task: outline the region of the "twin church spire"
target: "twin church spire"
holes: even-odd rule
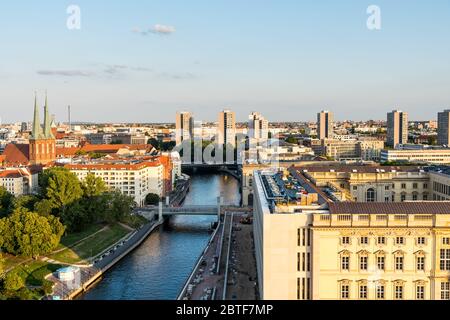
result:
[[[49,113],[48,104],[48,98],[46,93],[44,112],[44,123],[43,128],[41,125],[39,112],[39,108],[37,100],[37,94],[35,94],[34,116],[33,121],[32,131],[31,138],[32,140],[51,139],[55,139],[51,129],[51,118]]]

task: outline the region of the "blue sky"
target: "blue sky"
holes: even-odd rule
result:
[[[33,1],[17,0],[0,3],[0,117],[6,122],[31,120],[34,90],[38,90],[41,101],[47,89],[51,110],[61,122],[66,120],[66,105],[72,105],[73,119],[83,121],[107,121],[154,122],[173,121],[176,110],[192,110],[199,120],[216,120],[218,112],[224,108],[234,109],[242,122],[252,110],[257,110],[273,121],[298,121],[313,120],[317,111],[329,109],[335,112],[337,119],[384,119],[387,112],[397,106],[410,114],[412,119],[434,119],[437,112],[450,107],[450,0],[423,1],[415,0],[380,1],[346,0],[341,1],[263,0],[135,0],[125,1],[113,0]],[[373,4],[381,7],[382,29],[374,32],[367,29],[367,7]],[[68,30],[66,9],[73,3],[81,8],[81,30]],[[134,31],[153,29],[156,25],[173,28],[175,32],[164,34],[150,31],[144,35]]]

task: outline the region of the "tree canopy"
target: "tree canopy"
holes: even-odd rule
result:
[[[60,211],[65,209],[65,207],[81,198],[83,194],[83,190],[79,181],[75,174],[64,168],[52,168],[43,172],[40,182],[40,186],[42,191],[42,197],[48,200],[51,207]]]
[[[11,213],[13,206],[14,196],[5,189],[4,187],[0,186],[0,217],[5,216]]]
[[[65,228],[60,222],[58,218],[52,216],[47,218],[33,212],[30,212],[24,208],[18,208],[10,216],[2,219],[0,223],[0,249],[8,253],[20,256],[31,257],[35,258],[43,254],[49,253],[57,247],[64,232]]]

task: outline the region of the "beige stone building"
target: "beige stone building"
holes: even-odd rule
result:
[[[450,300],[450,202],[359,203],[332,201],[322,189],[317,187],[299,169],[291,168],[288,173],[280,174],[273,171],[258,171],[254,173],[254,235],[260,294],[263,299],[315,300]]]

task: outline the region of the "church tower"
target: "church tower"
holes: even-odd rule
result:
[[[37,96],[35,96],[34,114],[32,132],[30,139],[29,154],[30,163],[33,165],[45,165],[51,162],[56,160],[56,142],[55,137],[52,132],[51,124],[51,120],[48,108],[48,100],[46,95],[44,111],[44,125],[42,128],[40,121],[39,113],[39,109],[37,101]]]

